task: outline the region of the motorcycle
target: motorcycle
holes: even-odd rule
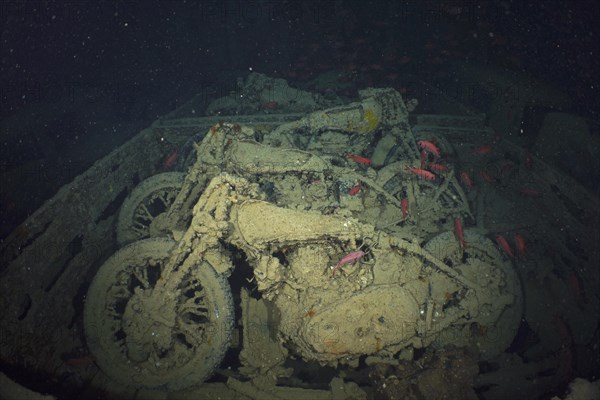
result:
[[[382,219],[392,211],[401,216],[399,200],[386,189],[385,183],[361,174],[359,179],[367,189],[361,201],[346,192],[360,174],[321,155],[300,149],[268,146],[255,141],[252,129],[220,122],[196,145],[195,162],[187,173],[170,180],[142,202],[124,212],[127,221],[150,213],[148,204],[160,200],[163,211],[146,226],[129,224],[130,235],[120,235],[137,240],[124,246],[102,265],[89,288],[83,314],[87,343],[99,367],[114,381],[138,387],[178,390],[203,383],[221,363],[236,329],[236,318],[240,318],[243,341],[240,374],[251,377],[264,370],[273,371],[274,379],[290,374],[282,365],[288,356],[327,365],[358,366],[360,357],[370,356],[376,363],[416,349],[428,347],[465,346],[475,349],[483,359],[497,355],[509,346],[520,321],[522,306],[519,278],[491,241],[474,230],[465,230],[466,251],[450,231],[412,238],[396,224],[368,223],[367,199],[380,203]],[[240,264],[248,265],[252,270],[251,288],[242,293],[242,315],[236,315],[230,281],[235,278]],[[269,329],[255,331],[251,322],[258,306],[248,307],[250,289],[269,317],[259,318]],[[394,165],[395,177],[405,173],[402,161]],[[452,190],[449,182],[440,189],[429,186],[428,190]],[[415,193],[423,183],[417,182],[411,187]],[[445,201],[439,194],[428,201]],[[432,228],[411,227],[422,232]],[[343,262],[350,255],[354,262]]]

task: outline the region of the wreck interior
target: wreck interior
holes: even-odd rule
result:
[[[600,398],[600,249],[600,142],[597,85],[587,23],[597,11],[588,1],[533,10],[514,2],[447,2],[337,1],[319,7],[314,3],[230,2],[150,2],[147,9],[129,3],[95,6],[10,4],[3,6],[0,192],[0,397],[10,399],[152,398],[333,399],[569,399]],[[561,17],[566,12],[587,22],[578,27]],[[583,40],[574,44],[572,32],[581,33]],[[107,24],[90,22],[94,14]]]

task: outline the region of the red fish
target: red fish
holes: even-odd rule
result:
[[[450,169],[449,168],[447,165],[438,163],[431,163],[427,168],[433,172],[446,172]]]
[[[522,187],[518,189],[518,192],[522,195],[526,197],[535,198],[541,197],[542,193],[539,190],[527,187]]]
[[[515,166],[515,164],[510,161],[507,161],[501,165],[501,171],[502,175],[508,174],[512,172],[514,170]]]
[[[95,361],[94,357],[90,355],[84,355],[77,357],[73,357],[66,360],[65,363],[67,366],[77,368],[84,368],[88,366],[93,364]]]
[[[353,196],[354,196],[360,191],[362,187],[362,183],[359,181],[357,184],[348,191],[348,195]]]
[[[561,341],[561,348],[559,356],[559,363],[557,371],[559,378],[568,381],[572,377],[574,360],[572,346],[573,348],[574,343],[572,331],[567,322],[558,314],[554,314],[553,319],[554,325],[557,331]]]
[[[464,250],[466,246],[466,242],[464,238],[463,228],[461,218],[457,217],[454,221],[454,233],[457,240],[459,244],[461,251],[465,251]]]
[[[346,156],[347,158],[352,160],[357,163],[368,166],[371,166],[372,164],[372,160],[369,159],[361,156],[350,154],[346,154]]]
[[[517,250],[517,254],[519,255],[519,258],[523,259],[525,258],[526,246],[525,238],[520,234],[519,233],[515,233],[514,237],[516,250]]]
[[[163,169],[167,170],[172,168],[173,166],[176,162],[179,156],[179,154],[178,149],[175,149],[167,156],[163,162]]]
[[[427,152],[423,151],[421,151],[420,155],[421,169],[423,169],[426,167],[427,163]]]
[[[486,171],[485,170],[481,170],[480,172],[480,176],[487,182],[491,184],[496,184],[496,180]]]
[[[403,218],[406,219],[408,215],[408,213],[409,203],[407,198],[402,198],[401,203],[401,207]]]
[[[265,110],[275,110],[279,108],[279,106],[278,102],[274,101],[268,101],[261,104],[261,108]]]
[[[354,252],[348,254],[341,259],[336,265],[333,269],[332,274],[332,276],[335,276],[336,271],[344,265],[351,263],[353,263],[359,260],[363,257],[365,256],[365,252],[361,250]]]
[[[495,239],[500,248],[511,258],[514,258],[514,254],[513,251],[511,247],[505,238],[501,235],[496,235]]]
[[[437,158],[441,158],[439,150],[437,146],[431,142],[421,140],[423,141],[418,141],[417,143],[421,149],[425,150],[427,152],[432,154]]]
[[[430,171],[425,170],[420,168],[412,167],[407,167],[407,170],[413,174],[417,176],[426,180],[430,180],[432,181],[436,179],[436,176]]]
[[[566,346],[571,346],[573,343],[573,339],[570,327],[569,326],[562,317],[557,314],[553,314],[553,321],[556,327],[562,343]]]
[[[486,155],[491,153],[493,149],[492,146],[488,145],[484,145],[486,146],[483,146],[473,149],[471,153],[474,155]]]
[[[467,171],[461,171],[460,174],[460,179],[467,189],[471,189],[473,186],[473,181],[470,175]]]

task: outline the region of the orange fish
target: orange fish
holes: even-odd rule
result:
[[[465,251],[464,250],[466,246],[466,242],[464,238],[464,234],[463,229],[461,218],[457,217],[454,221],[454,233],[459,244],[461,251]]]
[[[567,322],[558,314],[553,314],[553,321],[563,344],[563,345],[567,346],[571,346],[573,342],[572,332]]]
[[[427,152],[432,154],[437,158],[441,158],[439,150],[437,146],[431,142],[422,140],[423,141],[418,141],[417,143],[421,149],[425,150]]]
[[[268,101],[261,104],[261,108],[264,110],[275,110],[279,108],[279,106],[278,102],[274,101]]]
[[[427,168],[426,167],[428,158],[427,155],[427,151],[426,153],[423,149],[420,154],[420,163],[421,169]]]
[[[350,154],[346,154],[346,156],[347,158],[352,160],[357,163],[368,166],[371,166],[372,164],[372,160],[369,159],[361,156]]]
[[[500,171],[501,169],[501,174],[503,175],[511,173],[514,169],[515,168],[515,164],[510,161],[508,161],[504,163],[501,165]]]
[[[496,182],[496,180],[486,171],[485,170],[481,170],[480,172],[480,176],[487,182],[491,184],[495,184]]]
[[[522,187],[518,189],[518,192],[522,195],[526,197],[535,198],[541,197],[542,193],[539,190],[528,187]]]
[[[486,155],[491,153],[493,149],[492,146],[486,145],[484,146],[483,146],[473,149],[471,153],[474,155]]]
[[[449,168],[447,165],[438,163],[431,163],[430,165],[429,163],[428,169],[434,172],[446,172],[450,169]]]
[[[500,248],[511,258],[514,258],[514,253],[511,247],[505,238],[501,235],[496,235],[495,239]]]
[[[559,357],[559,363],[557,372],[563,380],[570,380],[573,370],[573,365],[574,359],[572,350],[574,343],[572,331],[568,323],[559,314],[554,314],[553,317],[554,326],[561,341],[561,347]]]
[[[436,179],[436,176],[430,171],[425,170],[420,168],[412,167],[407,167],[407,170],[413,174],[417,176],[426,180],[430,180],[432,181]]]
[[[517,254],[519,255],[519,258],[523,259],[525,258],[526,246],[525,238],[520,234],[519,233],[515,233],[514,238],[515,242],[515,246],[517,250]]]
[[[65,361],[65,364],[70,367],[77,368],[84,368],[94,363],[95,361],[94,357],[88,354],[77,357],[70,358]]]
[[[354,196],[360,191],[362,187],[362,184],[359,180],[358,183],[348,191],[348,195],[353,196]]]
[[[460,174],[460,179],[467,189],[471,189],[473,186],[473,181],[470,175],[467,171],[461,171]]]
[[[408,199],[406,198],[402,198],[401,203],[401,207],[403,218],[406,219],[408,215],[408,210],[409,206]]]
[[[179,156],[178,149],[175,149],[166,157],[163,163],[163,169],[167,170],[172,168],[173,166],[176,162]]]

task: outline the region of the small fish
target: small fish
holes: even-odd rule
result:
[[[464,184],[467,189],[471,189],[473,186],[473,180],[470,175],[467,171],[461,171],[459,175],[460,177],[461,182]]]
[[[571,329],[568,324],[564,319],[564,318],[557,314],[553,314],[553,321],[563,344],[563,345],[567,346],[571,346],[573,343],[573,339]]]
[[[518,255],[520,259],[524,259],[525,258],[526,248],[526,243],[525,239],[521,234],[517,233],[515,233],[514,237],[515,245],[517,252]]]
[[[73,357],[66,360],[65,359],[65,364],[70,367],[77,368],[84,368],[88,366],[93,364],[95,361],[94,357],[90,355],[86,354],[78,357]]]
[[[353,263],[359,260],[363,257],[365,256],[365,252],[361,250],[354,252],[348,254],[341,259],[336,265],[333,269],[332,274],[332,276],[335,276],[336,271],[343,266],[350,263]]]
[[[535,198],[541,197],[542,193],[539,190],[528,187],[522,187],[518,189],[518,192],[522,195],[526,197]]]
[[[457,217],[454,221],[454,233],[457,240],[462,253],[464,250],[466,246],[466,242],[464,238],[464,234],[463,229],[462,222],[461,218]]]
[[[357,163],[368,166],[371,166],[372,164],[372,160],[369,159],[361,156],[350,154],[346,154],[346,157]]]
[[[362,184],[359,180],[358,183],[354,186],[348,191],[348,195],[353,196],[354,196],[360,191],[362,187]]]
[[[514,258],[514,253],[510,245],[505,238],[501,235],[496,235],[495,239],[500,248],[511,258]]]
[[[266,110],[275,110],[279,108],[279,106],[278,102],[274,101],[268,101],[261,104],[261,109]]]
[[[403,218],[406,219],[408,215],[408,213],[409,203],[407,198],[402,198],[401,202],[401,206],[402,214]]]
[[[163,162],[163,170],[167,170],[172,168],[176,162],[179,156],[179,149],[175,149],[167,156]]]
[[[432,163],[428,165],[428,169],[433,172],[437,172],[438,173],[443,172],[447,172],[449,169],[448,165],[437,163]]]
[[[423,179],[432,181],[436,179],[436,176],[430,171],[419,168],[413,167],[407,167],[407,170],[411,173]]]
[[[474,155],[486,155],[491,153],[493,149],[492,146],[488,145],[486,145],[484,146],[478,147],[474,149],[473,149],[471,153]]]
[[[510,161],[507,161],[502,164],[500,168],[502,176],[510,173],[514,170],[515,166],[515,164]]]
[[[423,141],[418,141],[417,143],[421,149],[425,150],[427,152],[432,154],[437,158],[441,158],[439,150],[437,146],[431,142],[422,140]]]
[[[561,341],[561,348],[559,356],[559,363],[557,371],[559,375],[560,379],[568,380],[572,377],[573,371],[573,365],[574,361],[573,350],[574,341],[571,327],[569,325],[562,316],[554,313],[553,318],[554,325]]]
[[[495,179],[485,170],[481,170],[480,172],[480,176],[487,182],[491,184],[495,184],[497,183]]]

